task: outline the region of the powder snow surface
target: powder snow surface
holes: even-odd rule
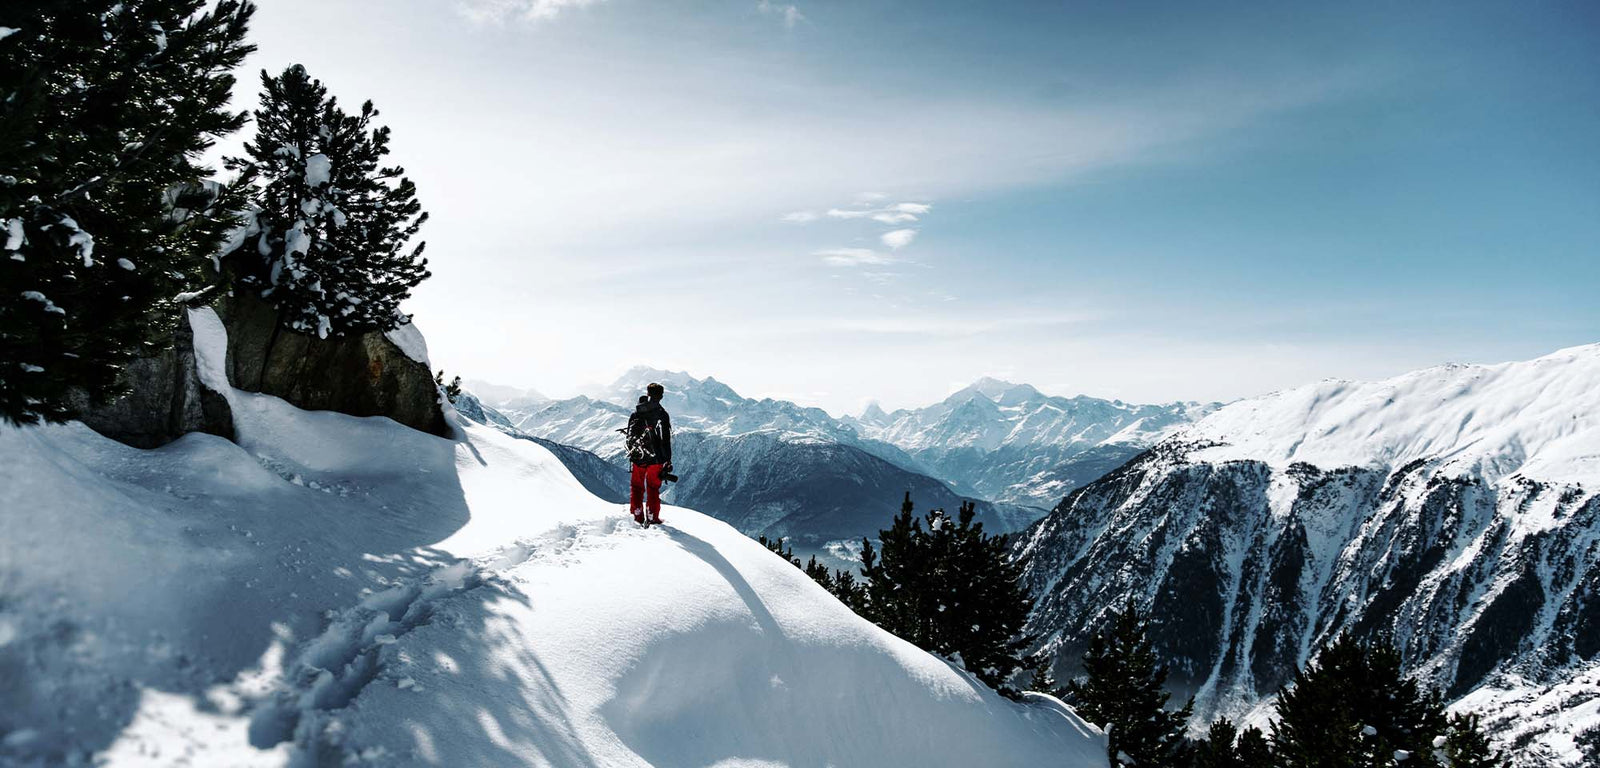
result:
[[[1569,348],[1535,360],[1483,366],[1453,365],[1421,370],[1379,382],[1329,381],[1230,404],[1180,433],[1179,439],[1218,442],[1226,445],[1194,454],[1200,460],[1256,459],[1281,464],[1304,462],[1322,467],[1400,465],[1415,459],[1444,459],[1443,470],[1477,471],[1490,480],[1516,473],[1535,479],[1585,483],[1600,482],[1600,344]]]
[[[222,325],[208,309],[191,312],[203,384],[224,388],[237,420],[238,443],[194,433],[158,450],[136,450],[105,439],[78,424],[0,432],[0,765],[99,761],[110,765],[765,766],[1105,766],[1103,737],[1053,698],[1005,701],[958,669],[859,619],[793,567],[727,525],[689,510],[668,507],[665,526],[641,531],[618,508],[589,495],[546,448],[458,421],[459,440],[435,438],[385,420],[297,410],[278,399],[225,389]]]

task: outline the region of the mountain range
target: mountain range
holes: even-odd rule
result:
[[[964,493],[1005,502],[1050,508],[1071,490],[1110,471],[1176,429],[1216,409],[1219,404],[1177,403],[1162,405],[1139,405],[1084,396],[1070,398],[1045,395],[1032,386],[984,378],[929,407],[885,412],[873,405],[858,418],[845,420],[863,436],[895,446]]]
[[[1378,382],[1329,381],[1230,404],[1167,437],[1127,464],[1074,492],[1014,541],[1036,604],[1028,626],[1063,675],[1074,675],[1089,638],[1106,624],[1108,610],[1131,600],[1150,606],[1158,649],[1171,664],[1176,691],[1196,696],[1197,723],[1219,713],[1259,723],[1271,698],[1322,645],[1342,633],[1390,636],[1414,674],[1443,691],[1456,707],[1477,711],[1521,765],[1594,765],[1600,754],[1600,452],[1600,346],[1591,344],[1530,361],[1486,366],[1445,365]]]
[[[978,516],[990,530],[1015,531],[1037,518],[1070,490],[1112,469],[1175,427],[1214,407],[1191,404],[1140,406],[1085,397],[1048,397],[1030,386],[985,379],[932,406],[885,413],[873,406],[860,417],[835,418],[821,409],[781,400],[745,398],[717,379],[638,366],[608,386],[561,401],[530,397],[527,390],[497,387],[475,390],[489,411],[498,413],[515,431],[555,444],[587,451],[625,470],[621,429],[646,383],[661,382],[675,431],[675,468],[683,481],[667,487],[666,499],[728,520],[750,535],[788,536],[801,552],[827,553],[887,525],[908,490],[921,508],[955,508],[965,498],[978,500]],[[573,472],[583,478],[586,467],[573,465]],[[501,396],[499,401],[481,395],[485,390]],[[594,485],[615,485],[608,478]]]

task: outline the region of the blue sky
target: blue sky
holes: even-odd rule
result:
[[[257,15],[255,69],[303,63],[345,101],[375,100],[432,219],[424,233],[435,276],[409,302],[439,364],[463,375],[565,394],[641,363],[715,376],[749,396],[775,396],[846,412],[877,398],[889,407],[928,403],[982,374],[1030,382],[1049,392],[1152,401],[1237,398],[1329,377],[1373,378],[1433,364],[1528,358],[1600,337],[1600,5],[1593,3],[1030,3],[491,0],[363,2],[269,0]],[[253,77],[239,97],[253,102]]]

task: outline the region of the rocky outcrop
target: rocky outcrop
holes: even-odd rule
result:
[[[189,432],[201,432],[233,439],[234,429],[231,409],[224,395],[207,388],[199,378],[193,346],[193,333],[183,312],[171,348],[156,357],[135,360],[124,368],[122,380],[130,389],[129,394],[105,406],[93,408],[80,392],[77,410],[81,421],[101,434],[128,445],[141,448],[154,448],[168,443]]]
[[[382,332],[324,339],[282,328],[277,311],[268,303],[250,295],[242,294],[224,299],[218,308],[228,332],[227,372],[230,383],[238,389],[277,396],[302,409],[335,411],[356,416],[384,416],[415,429],[446,437],[452,434],[444,416],[432,372],[425,361],[416,360]]]

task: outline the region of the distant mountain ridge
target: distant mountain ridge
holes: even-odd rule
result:
[[[786,441],[818,440],[849,445],[915,473],[938,477],[959,494],[1019,507],[1049,508],[1074,489],[1108,472],[1171,432],[1220,406],[1188,402],[1159,405],[1139,405],[1084,396],[1070,398],[1046,395],[1031,386],[984,378],[931,406],[886,412],[873,403],[860,416],[835,418],[822,409],[781,400],[745,398],[719,380],[641,366],[630,369],[611,384],[576,397],[560,400],[496,402],[492,397],[483,398],[526,432],[614,459],[621,452],[620,430],[643,388],[653,380],[667,387],[665,402],[676,427],[728,438],[766,432]]]
[[[1112,469],[1154,441],[1155,436],[1200,406],[1134,406],[1089,398],[1050,398],[1027,386],[984,380],[930,408],[888,414],[870,407],[861,419],[835,418],[822,409],[769,398],[745,398],[718,379],[637,366],[612,383],[573,398],[533,402],[525,397],[499,404],[485,398],[489,411],[498,410],[517,432],[595,455],[626,471],[621,430],[649,382],[662,383],[675,432],[675,465],[682,482],[666,486],[667,501],[697,508],[736,525],[749,535],[788,536],[800,551],[838,551],[832,544],[874,534],[889,523],[908,489],[920,507],[955,509],[964,498],[978,500],[978,517],[990,531],[1019,531],[1072,489]],[[583,477],[596,476],[592,463],[574,458],[573,472]],[[1070,428],[1052,411],[1072,411]],[[992,502],[986,489],[999,491],[1006,501]],[[590,484],[611,487],[614,481],[601,477]],[[952,444],[946,451],[933,436],[941,435]],[[1098,443],[1096,438],[1113,438],[1122,442]]]
[[[666,385],[665,403],[674,423],[674,464],[681,481],[664,485],[663,496],[668,503],[694,507],[730,523],[747,534],[787,538],[800,556],[817,555],[836,567],[851,567],[851,562],[834,554],[888,526],[908,490],[922,507],[956,509],[964,499],[942,481],[915,471],[916,462],[892,446],[865,440],[820,409],[802,407],[784,401],[746,399],[715,379],[696,379],[685,374],[637,368],[601,391],[565,400],[548,401],[513,416],[481,403],[470,391],[456,405],[466,416],[549,446],[586,487],[604,498],[625,501],[628,467],[621,432],[638,396],[652,380]],[[977,500],[978,517],[990,530],[1016,531],[1038,516],[1036,511]]]
[[[1158,650],[1173,664],[1173,685],[1197,696],[1197,713],[1260,718],[1261,706],[1321,645],[1340,633],[1391,635],[1415,674],[1446,692],[1455,705],[1484,712],[1488,726],[1521,766],[1600,764],[1600,564],[1600,346],[1590,344],[1529,361],[1486,366],[1444,365],[1377,382],[1328,381],[1234,403],[1168,437],[1138,458],[1076,492],[1017,538],[1015,549],[1037,603],[1028,627],[1057,658],[1061,675],[1072,674],[1088,638],[1105,623],[1105,609],[1133,598],[1151,607]]]
[[[1216,409],[1220,404],[1174,403],[1163,405],[1137,405],[1085,396],[1063,397],[1046,395],[1029,385],[984,378],[931,406],[886,413],[873,404],[858,418],[847,419],[863,436],[896,446],[963,492],[1000,501],[1051,507],[1072,490],[1114,468],[1171,432]]]
[[[491,400],[484,401],[512,417],[515,427],[531,434],[589,450],[611,459],[622,453],[621,429],[648,383],[662,383],[666,391],[663,404],[670,413],[675,430],[700,432],[719,437],[736,437],[763,432],[786,440],[816,440],[852,445],[911,470],[920,471],[919,463],[894,446],[862,437],[853,427],[830,416],[826,411],[781,400],[745,398],[715,378],[698,379],[686,373],[660,370],[641,366],[630,369],[609,386],[574,398],[548,401],[531,408],[511,412]]]

